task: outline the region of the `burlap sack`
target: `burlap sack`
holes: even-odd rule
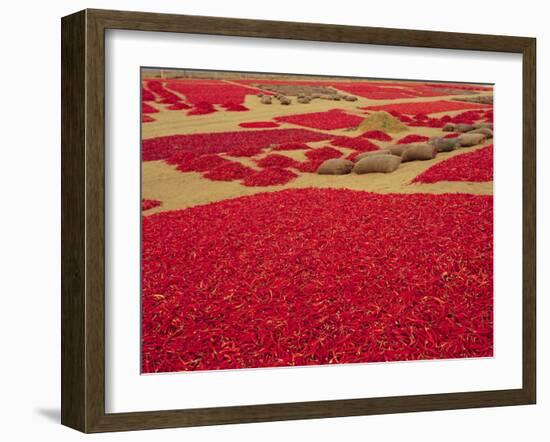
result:
[[[397,156],[393,155],[375,155],[366,157],[357,162],[353,168],[353,172],[357,174],[376,173],[387,173],[395,171],[399,166],[401,162],[401,158]]]
[[[420,161],[429,160],[435,158],[437,151],[434,145],[424,143],[420,143],[410,147],[403,153],[402,158],[402,162],[415,161]]]
[[[317,170],[317,174],[326,175],[341,175],[350,173],[354,166],[354,162],[344,159],[338,159],[329,159],[325,161],[321,164]]]
[[[486,135],[478,133],[466,133],[461,135],[460,135],[457,140],[458,140],[458,144],[463,147],[468,147],[480,144],[486,140]]]

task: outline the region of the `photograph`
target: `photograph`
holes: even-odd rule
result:
[[[142,67],[136,93],[141,93],[141,374],[195,371],[273,368],[493,357],[493,100],[494,84],[441,82],[436,79],[391,79],[333,76]]]

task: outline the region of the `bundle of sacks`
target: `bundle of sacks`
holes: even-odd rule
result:
[[[395,171],[401,163],[413,161],[424,161],[434,159],[439,152],[450,152],[460,147],[471,147],[482,143],[492,136],[492,126],[489,122],[476,125],[467,125],[461,124],[453,125],[453,130],[462,133],[457,138],[432,137],[428,142],[424,143],[397,144],[375,151],[362,153],[356,156],[353,161],[341,158],[325,160],[317,170],[317,174],[330,175],[342,175],[352,173],[360,174],[371,173],[389,173]]]
[[[484,122],[482,123],[477,123],[472,125],[466,124],[448,124],[444,126],[442,130],[446,132],[457,132],[461,134],[457,139],[458,147],[470,147],[481,143],[488,139],[493,137],[493,123]]]
[[[493,123],[487,122],[476,123],[471,125],[469,124],[461,124],[463,123],[456,124],[450,123],[445,125],[442,130],[446,132],[468,132],[480,129],[489,129],[492,137]]]
[[[376,172],[381,173],[387,173],[395,171],[401,162],[401,158],[383,150],[372,152],[366,152],[356,157],[355,162],[345,159],[330,159],[323,162],[317,170],[317,174],[328,175],[339,175],[348,174],[352,172],[357,174],[372,173]]]
[[[456,138],[449,138],[434,137],[429,142],[438,148],[438,152],[447,152],[459,147],[470,147],[480,144],[493,137],[493,127],[492,123],[478,123],[473,125],[463,124],[449,124],[444,127],[442,131],[453,131],[461,134]]]
[[[437,150],[433,145],[425,143],[414,143],[410,144],[391,146],[386,149],[382,149],[375,151],[361,153],[355,157],[355,162],[345,159],[330,159],[323,162],[317,170],[317,174],[332,175],[341,175],[351,173],[361,174],[372,173],[390,173],[396,170],[402,162],[427,160],[435,158]]]
[[[291,99],[281,94],[277,94],[274,96],[270,95],[266,95],[262,93],[260,93],[256,95],[260,98],[260,102],[263,104],[272,104],[274,98],[278,100],[279,100],[280,104],[285,105],[289,105],[292,103]]]
[[[342,100],[349,101],[357,101],[357,97],[349,95],[345,95],[336,93],[328,95],[316,94],[299,94],[296,99],[297,103],[304,104],[308,104],[314,99],[322,99],[338,101]],[[292,102],[291,98],[282,94],[278,93],[273,96],[267,95],[263,93],[258,93],[257,96],[259,97],[262,104],[272,104],[272,97],[278,100],[283,105],[290,105]]]

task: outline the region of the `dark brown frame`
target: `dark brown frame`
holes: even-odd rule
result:
[[[536,402],[536,98],[536,42],[534,38],[317,24],[100,10],[84,10],[62,19],[62,363],[62,401],[61,420],[63,424],[84,432],[98,432],[316,418],[529,404]],[[153,31],[384,45],[518,53],[523,55],[523,385],[520,389],[308,402],[195,409],[105,414],[105,333],[104,274],[105,129],[104,46],[106,29]]]

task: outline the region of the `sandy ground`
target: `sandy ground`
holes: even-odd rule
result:
[[[161,200],[162,206],[147,211],[147,215],[161,211],[179,209],[235,197],[269,191],[277,191],[287,188],[319,187],[324,188],[344,188],[382,193],[445,193],[454,192],[491,195],[493,191],[493,183],[445,182],[430,184],[410,184],[412,179],[433,165],[454,156],[481,148],[493,142],[490,140],[482,145],[439,154],[434,160],[403,163],[395,172],[387,174],[378,173],[374,174],[333,176],[300,173],[297,178],[283,186],[255,187],[246,187],[237,182],[223,182],[204,179],[199,172],[182,173],[162,161],[142,162],[142,198]],[[160,112],[152,115],[156,122],[142,124],[142,139],[168,135],[244,130],[237,125],[242,122],[255,121],[268,121],[277,116],[311,112],[317,112],[340,108],[359,115],[365,115],[357,107],[383,104],[440,100],[453,98],[457,96],[432,97],[392,100],[371,100],[359,97],[357,102],[314,100],[308,104],[294,103],[288,107],[275,102],[271,105],[261,105],[258,97],[248,95],[245,104],[251,110],[244,112],[231,112],[221,111],[211,114],[187,117],[183,111],[167,111],[158,106]],[[442,134],[440,129],[415,127],[395,135],[396,140],[410,133],[432,136]],[[301,161],[305,160],[304,151],[277,151]],[[256,167],[253,159],[225,157],[230,160],[240,162],[250,167]],[[344,135],[353,136],[358,134],[348,130],[323,131],[335,135]],[[314,148],[329,145],[327,141],[309,144]],[[296,128],[303,127],[284,123],[279,128]],[[337,148],[345,154],[352,152],[349,148]],[[374,141],[382,147],[394,143]],[[452,115],[463,111],[444,112]],[[271,152],[267,152],[254,158],[260,158]],[[478,95],[492,94],[484,92]]]

